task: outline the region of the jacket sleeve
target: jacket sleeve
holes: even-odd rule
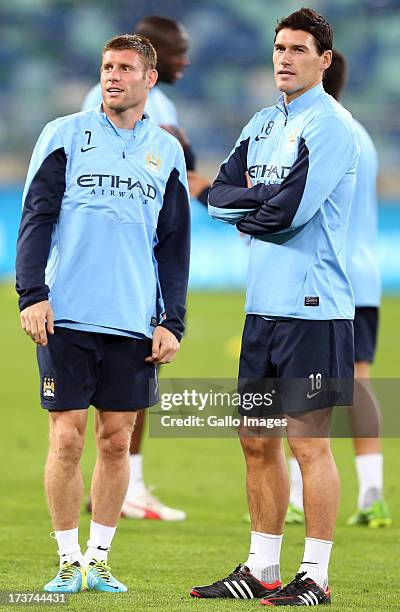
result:
[[[308,222],[317,212],[347,172],[355,173],[359,151],[357,140],[351,125],[336,114],[316,118],[306,127],[299,144],[298,156],[289,173],[272,197],[266,199],[260,208],[248,214],[237,223],[237,229],[247,234],[260,237],[272,234],[295,231]]]
[[[171,172],[166,186],[163,203],[158,219],[157,232],[157,243],[154,251],[158,266],[158,272],[165,313],[165,318],[160,325],[170,330],[180,341],[184,331],[184,319],[186,310],[185,306],[189,272],[190,244],[190,219],[189,196],[184,156],[179,145],[179,156],[174,168]]]
[[[222,164],[218,174],[211,186],[208,196],[208,209],[211,217],[228,223],[234,224],[247,215],[250,211],[257,211],[267,197],[271,196],[277,189],[277,185],[265,185],[260,183],[248,189],[245,173],[248,169],[247,156],[249,144],[252,133],[253,118],[243,130],[228,158]]]
[[[57,221],[65,189],[66,156],[60,135],[54,124],[50,123],[44,129],[35,147],[30,164],[23,196],[23,208],[17,243],[16,274],[16,289],[19,295],[19,306],[21,310],[35,303],[48,299],[49,288],[45,283],[45,273],[51,242],[52,231]]]

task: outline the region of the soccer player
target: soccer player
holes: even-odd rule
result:
[[[360,154],[356,176],[356,180],[347,232],[347,271],[352,287],[355,299],[354,337],[355,351],[355,377],[358,381],[354,398],[354,404],[349,409],[353,429],[356,467],[359,487],[358,510],[347,522],[351,525],[367,525],[373,528],[391,525],[391,520],[387,505],[383,497],[383,458],[379,434],[380,409],[376,399],[368,383],[370,363],[373,362],[376,344],[381,287],[376,255],[377,223],[377,198],[376,187],[378,164],[377,154],[373,143],[365,128],[355,119],[354,123],[360,147]],[[323,84],[325,91],[339,101],[346,80],[347,68],[344,56],[334,49],[331,67],[325,73]],[[291,490],[291,497],[286,522],[304,522],[302,499],[302,481],[300,469],[296,460],[293,456],[289,459]],[[376,437],[368,437],[368,432],[376,433]]]
[[[45,126],[33,153],[24,192],[24,205],[17,246],[17,282],[23,330],[36,342],[41,384],[41,404],[49,413],[49,451],[45,474],[45,487],[60,558],[60,571],[44,588],[48,592],[80,592],[85,571],[88,589],[112,592],[127,591],[126,587],[111,575],[107,560],[129,480],[128,448],[137,411],[157,403],[157,364],[170,362],[177,352],[183,331],[189,260],[190,223],[186,172],[182,148],[176,139],[153,123],[143,112],[148,94],[157,81],[156,51],[145,37],[125,35],[113,38],[103,49],[101,69],[102,105],[95,109],[56,119]],[[83,557],[78,540],[78,524],[82,490],[80,465],[89,405],[96,406],[98,418],[96,431],[97,457],[91,488],[93,511],[88,548]]]
[[[181,23],[166,17],[157,15],[151,15],[143,18],[134,28],[135,33],[146,37],[150,40],[157,52],[157,60],[158,82],[173,85],[184,76],[184,72],[189,64],[188,52],[189,48],[189,39],[187,31]],[[178,115],[176,107],[172,100],[156,85],[149,94],[145,110],[153,121],[177,137],[184,150],[191,195],[206,205],[210,185],[208,180],[201,176],[195,169],[195,155],[184,132],[179,126]],[[92,109],[101,103],[101,92],[100,83],[92,88],[85,98],[82,106],[82,110]],[[138,429],[138,421],[135,427],[134,437]],[[137,471],[141,470],[141,466],[138,461]]]
[[[243,333],[239,372],[239,390],[265,388],[274,378],[282,404],[268,408],[268,403],[251,411],[255,416],[262,417],[280,410],[286,415],[288,442],[303,472],[306,525],[306,534],[303,560],[293,581],[281,589],[280,556],[283,527],[289,499],[288,475],[281,437],[260,435],[243,425],[239,433],[247,465],[247,492],[252,528],[249,557],[225,578],[207,586],[193,587],[191,596],[210,598],[261,598],[265,605],[316,605],[329,603],[328,570],[339,497],[339,479],[327,434],[332,406],[350,403],[351,390],[334,384],[334,379],[346,379],[353,383],[353,329],[354,303],[351,287],[345,272],[345,235],[354,186],[359,147],[350,114],[323,91],[322,76],[331,63],[333,36],[331,27],[324,17],[310,9],[303,8],[278,22],[275,32],[273,58],[275,81],[282,94],[276,106],[262,110],[254,116],[243,130],[232,152],[223,163],[210,191],[209,208],[211,216],[237,225],[238,230],[251,236],[246,307],[247,316]]]
[[[143,18],[134,28],[136,34],[147,37],[153,45],[157,53],[157,61],[158,83],[174,84],[182,77],[188,64],[189,37],[183,25],[178,22],[162,16],[152,15]],[[145,485],[143,470],[143,455],[141,451],[145,421],[145,411],[139,411],[130,443],[130,479],[126,498],[123,503],[122,512],[125,517],[139,519],[157,519],[167,521],[182,521],[187,517],[183,510],[169,507],[156,498]],[[195,156],[183,131],[179,126],[177,111],[175,105],[156,83],[149,93],[145,108],[146,112],[153,121],[177,137],[183,147],[188,172],[191,195],[200,199],[203,204],[207,204],[209,182],[195,171]],[[92,109],[101,103],[101,88],[99,83],[87,95],[83,103],[82,110]]]

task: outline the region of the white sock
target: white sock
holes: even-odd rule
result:
[[[139,496],[145,492],[145,487],[143,475],[143,454],[135,454],[129,456],[130,472],[130,476],[128,488],[126,497],[128,500],[135,497]]]
[[[305,546],[303,560],[300,566],[299,572],[307,572],[303,579],[309,577],[317,583],[321,588],[326,589],[328,582],[328,566],[333,542],[312,538],[305,537]]]
[[[296,458],[290,457],[288,460],[289,467],[290,487],[290,502],[297,508],[303,510],[303,485],[302,476],[299,464]]]
[[[248,567],[253,575],[260,580],[267,583],[272,583],[280,579],[280,551],[283,536],[251,531],[251,539],[249,556],[247,560],[244,564]]]
[[[54,531],[54,536],[58,545],[58,553],[60,557],[60,567],[64,562],[73,563],[77,561],[83,566],[83,557],[78,539],[78,528],[73,528],[73,529],[58,531]]]
[[[362,510],[378,500],[383,499],[383,455],[380,453],[369,453],[355,456],[355,460],[359,487],[358,504],[358,508]]]
[[[87,543],[88,548],[84,556],[84,567],[87,567],[94,558],[98,561],[107,561],[108,555],[116,529],[116,527],[111,527],[99,524],[91,520],[90,527],[90,538]]]

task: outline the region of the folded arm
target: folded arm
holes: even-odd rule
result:
[[[247,155],[250,138],[247,133],[250,126],[246,126],[231,153],[221,166],[219,172],[210,189],[208,199],[208,209],[211,217],[225,222],[235,224],[250,212],[258,210],[267,197],[271,197],[277,190],[277,185],[270,185],[258,184],[250,188],[247,187],[246,175],[247,169]]]
[[[265,200],[257,210],[250,212],[236,224],[240,232],[259,237],[269,235],[296,231],[309,221],[321,207],[343,177],[351,169],[355,170],[358,154],[358,148],[353,129],[337,115],[332,115],[315,119],[305,130],[299,145],[298,156],[289,173],[273,195]]]

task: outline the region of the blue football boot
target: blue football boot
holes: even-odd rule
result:
[[[103,592],[126,592],[128,588],[112,576],[110,567],[103,561],[92,560],[87,570],[87,586],[88,590],[93,590]]]
[[[81,591],[85,576],[85,572],[77,561],[73,563],[65,562],[60,568],[55,578],[44,586],[44,591],[51,593],[77,593]]]

